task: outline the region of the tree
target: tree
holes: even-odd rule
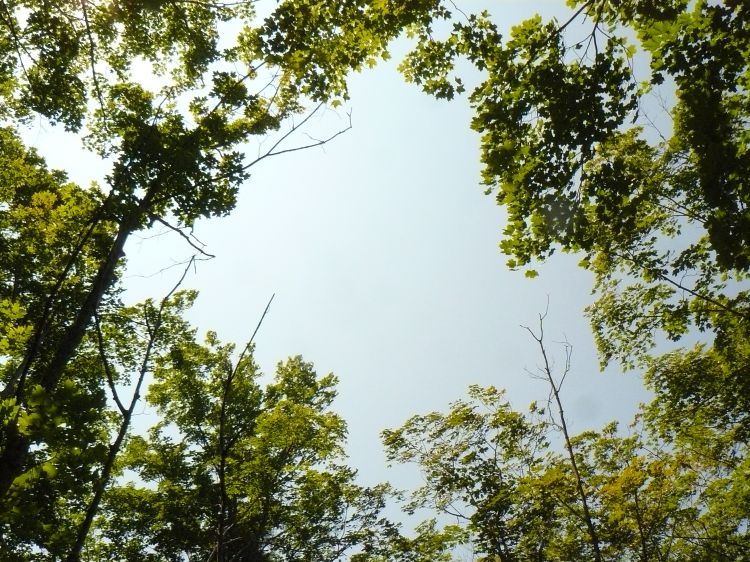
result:
[[[550,393],[548,402],[550,408],[556,408],[556,417],[550,416],[553,422],[562,434],[565,449],[569,460],[571,473],[574,479],[578,498],[580,502],[582,519],[586,527],[595,562],[602,562],[601,543],[597,529],[597,525],[591,513],[589,493],[576,459],[576,452],[569,430],[560,394],[562,385],[570,370],[570,361],[572,350],[569,344],[565,344],[565,367],[559,381],[555,380],[548,355],[544,343],[544,321],[546,313],[539,316],[538,334],[528,327],[524,327],[539,347],[543,365],[540,369],[541,377],[549,385]]]
[[[447,413],[436,412],[412,417],[400,428],[382,433],[389,460],[418,464],[426,483],[414,492],[406,509],[432,508],[461,524],[475,553],[481,560],[522,561],[640,560],[647,561],[746,560],[750,539],[748,530],[747,443],[740,445],[720,429],[689,423],[690,431],[676,432],[674,421],[657,400],[637,416],[629,431],[623,434],[615,421],[600,429],[569,435],[560,397],[561,385],[570,368],[568,346],[564,373],[553,375],[541,331],[534,334],[543,354],[539,376],[550,388],[547,408],[532,403],[528,413],[514,411],[501,390],[470,386],[468,399],[454,402]]]
[[[130,429],[130,422],[144,382],[156,357],[168,352],[170,340],[185,327],[181,314],[194,298],[194,294],[183,293],[167,297],[157,306],[150,300],[134,306],[99,310],[93,332],[87,335],[70,366],[78,376],[66,378],[52,400],[36,386],[26,402],[37,408],[19,417],[22,429],[35,423],[39,443],[32,452],[34,465],[40,467],[28,471],[15,480],[4,503],[7,508],[0,516],[0,551],[7,560],[76,559],[77,542],[85,539],[92,519],[111,480],[115,460]],[[108,408],[107,392],[118,408],[114,411]],[[129,400],[122,393],[129,387],[134,390]]]
[[[50,349],[44,345],[43,338],[54,339],[61,336],[63,319],[72,315],[95,275],[91,265],[104,255],[113,230],[112,222],[86,223],[104,197],[97,189],[84,190],[66,181],[64,173],[48,171],[35,151],[26,150],[11,131],[3,128],[0,132],[3,211],[0,215],[0,250],[3,265],[0,281],[2,309],[1,377],[5,385],[0,398],[0,448],[5,454],[17,444],[18,437],[28,437],[33,448],[26,460],[26,465],[2,499],[0,514],[0,550],[10,556],[19,544],[33,545],[36,541],[55,542],[62,529],[56,526],[62,515],[81,506],[98,464],[106,453],[103,437],[108,431],[106,394],[102,385],[105,378],[88,340],[71,363],[74,374],[68,371],[54,388],[44,386],[44,379],[29,374],[25,360],[27,350],[33,349],[40,361],[51,360]],[[2,464],[0,472],[6,475],[14,468],[12,464]],[[87,245],[77,246],[82,232],[86,231]],[[102,303],[102,308],[111,307],[113,294]],[[43,334],[34,330],[41,325],[46,326]],[[68,502],[62,498],[61,490],[67,491]]]
[[[147,438],[132,437],[118,467],[139,477],[137,482],[118,484],[108,492],[103,510],[83,559],[153,560],[276,561],[292,560],[339,561],[355,547],[361,548],[377,540],[380,529],[392,526],[379,515],[389,494],[387,486],[364,488],[354,484],[355,472],[343,464],[342,446],[346,430],[344,421],[328,409],[335,395],[335,376],[317,377],[312,365],[297,357],[278,364],[275,380],[264,388],[259,384],[262,375],[252,358],[250,346],[233,362],[234,346],[221,344],[211,332],[203,345],[195,341],[195,330],[185,330],[171,340],[169,352],[159,357],[148,399],[162,416]]]
[[[0,407],[0,513],[11,514],[22,508],[29,517],[52,502],[43,496],[36,507],[26,506],[28,481],[55,481],[56,497],[65,493],[82,498],[80,486],[97,486],[94,465],[106,462],[104,428],[108,419],[106,361],[99,348],[94,318],[115,315],[124,247],[130,235],[158,221],[178,231],[201,218],[221,216],[233,210],[238,189],[253,166],[269,157],[323,144],[342,131],[304,145],[289,142],[323,103],[346,99],[346,75],[387,55],[387,44],[408,25],[421,25],[447,13],[438,0],[402,3],[358,0],[277,2],[267,17],[258,16],[255,2],[129,0],[89,1],[6,0],[0,3],[0,91],[3,121],[11,127],[2,131],[2,292],[2,403]],[[82,136],[87,148],[113,164],[104,185],[85,189],[67,183],[63,172],[49,171],[40,157],[22,146],[11,129],[39,116]],[[94,454],[86,463],[87,477],[73,469],[75,487],[49,466],[57,447]],[[242,152],[248,139],[273,136],[270,149],[250,160]],[[132,77],[134,63],[149,65],[157,79],[153,84],[139,83]],[[70,395],[81,396],[73,409]],[[48,540],[28,535],[29,542]]]
[[[665,416],[693,415],[690,427],[659,427],[659,438],[689,448],[689,455],[711,452],[723,463],[712,472],[710,489],[690,492],[706,501],[691,513],[704,526],[688,536],[704,545],[713,540],[730,559],[745,539],[718,514],[747,500],[741,486],[747,422],[747,295],[741,284],[750,264],[747,212],[747,7],[741,2],[709,3],[591,0],[576,4],[572,20],[560,24],[533,19],[518,26],[505,44],[487,14],[462,19],[446,41],[433,39],[434,23],[452,14],[442,1],[284,0],[260,18],[254,2],[131,0],[7,0],[0,3],[0,92],[5,129],[0,132],[0,258],[0,353],[0,529],[3,548],[17,559],[67,556],[75,560],[102,501],[123,446],[143,379],[165,357],[168,341],[180,332],[179,298],[124,309],[117,300],[124,245],[131,234],[157,222],[179,231],[200,219],[228,214],[251,167],[268,158],[327,142],[340,132],[303,146],[290,141],[322,104],[346,99],[346,75],[387,55],[387,43],[408,27],[419,43],[404,65],[407,76],[445,98],[464,86],[449,79],[454,57],[465,56],[488,74],[470,98],[478,111],[473,126],[483,134],[484,180],[510,214],[503,249],[512,256],[512,267],[523,267],[560,249],[582,253],[582,265],[594,271],[599,298],[590,311],[604,360],[617,358],[629,367],[645,362]],[[219,489],[218,513],[209,501],[215,556],[231,557],[230,529],[254,537],[233,514],[228,481],[237,461],[225,450],[230,429],[220,418],[237,383],[228,370],[224,374],[217,438],[200,456],[169,442],[168,433],[156,431],[140,450],[164,453],[158,482],[189,481],[169,471],[184,469],[203,476],[191,489]],[[19,141],[13,129],[39,116],[83,136],[88,148],[113,163],[104,185],[86,189],[71,184]],[[567,445],[573,472],[561,458],[549,477],[570,506],[592,499],[586,539],[572,517],[553,519],[569,526],[568,541],[555,546],[567,556],[584,555],[601,540],[601,551],[628,541],[611,536],[601,511],[595,461],[570,453],[580,447],[570,438]],[[426,526],[412,542],[391,531],[385,542],[359,557],[418,559],[442,555],[458,534]],[[642,130],[646,93],[672,80],[677,91],[671,138],[655,142]],[[122,536],[102,523],[97,529],[96,549],[120,541],[128,556],[152,556],[151,547],[173,556],[188,544],[157,529],[147,541]],[[648,352],[658,332],[676,339],[695,326],[711,331],[713,342],[688,352],[649,360]],[[522,537],[511,507],[499,506],[510,530],[483,535],[488,552],[513,552]],[[648,517],[636,508],[642,558],[658,550],[656,536],[683,537],[643,528]],[[629,29],[651,61],[646,83],[636,82],[631,63],[637,49],[627,42]],[[326,506],[330,481],[343,488],[351,474],[329,468],[332,480],[320,477],[320,506]],[[271,149],[250,160],[242,153],[249,138],[272,136]],[[138,84],[131,72],[136,61],[151,68],[158,81]],[[136,384],[131,407],[119,397],[116,383],[129,380]],[[591,29],[583,39],[568,36],[577,18],[587,18]],[[176,521],[200,538],[204,529],[175,512]],[[202,353],[209,359],[230,353],[211,341]],[[177,510],[180,497],[158,498],[165,509]],[[164,404],[179,404],[179,393],[163,398]],[[279,557],[294,546],[279,541]],[[583,438],[580,450],[599,450]],[[279,528],[297,529],[282,517]],[[285,504],[285,515],[303,507]]]
[[[518,500],[519,484],[539,461],[545,443],[544,424],[529,423],[523,415],[513,411],[498,389],[470,386],[468,395],[475,404],[460,401],[453,404],[448,414],[435,413],[412,417],[399,429],[382,433],[388,457],[391,461],[418,463],[423,472],[426,483],[415,492],[407,509],[411,511],[421,507],[435,509],[468,526],[477,551],[509,561],[519,543],[531,538],[524,526],[538,517],[544,520],[535,530],[548,529],[547,535],[554,531],[546,519],[552,512]]]
[[[725,2],[573,0],[571,18],[561,23],[536,17],[516,25],[506,40],[486,12],[458,21],[446,39],[438,39],[425,30],[416,49],[403,64],[406,77],[436,96],[449,98],[464,88],[460,78],[452,75],[456,57],[465,57],[486,74],[468,98],[476,111],[471,127],[480,133],[484,184],[509,214],[501,247],[511,268],[523,268],[560,250],[578,254],[582,266],[594,273],[597,299],[588,310],[604,363],[615,358],[628,367],[642,365],[658,336],[677,339],[693,327],[717,332],[727,316],[745,324],[750,316],[744,280],[750,264],[747,179],[748,175],[747,125],[750,105],[747,90],[750,13],[746,3],[734,0]],[[661,90],[676,100],[665,116],[655,116],[650,97]],[[670,122],[657,129],[654,124],[665,118]]]

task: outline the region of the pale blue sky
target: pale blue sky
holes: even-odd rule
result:
[[[614,418],[628,420],[645,395],[638,374],[599,373],[590,331],[581,311],[590,300],[591,278],[577,267],[575,256],[556,256],[533,281],[506,269],[498,247],[504,214],[479,184],[478,137],[468,129],[471,112],[465,100],[439,102],[404,84],[392,61],[351,79],[351,108],[354,128],[325,147],[271,159],[259,166],[242,191],[237,209],[230,217],[198,223],[196,234],[218,258],[201,264],[184,286],[200,290],[200,297],[190,317],[202,331],[215,329],[223,340],[241,343],[249,336],[272,293],[277,295],[257,339],[256,358],[269,375],[279,359],[300,353],[322,373],[333,371],[341,378],[336,408],[349,423],[351,461],[366,482],[404,478],[400,471],[386,471],[378,432],[400,424],[413,414],[445,408],[450,401],[463,397],[471,383],[504,387],[516,408],[525,409],[531,400],[544,400],[548,389],[523,372],[539,364],[538,352],[519,324],[533,324],[549,298],[550,306],[546,328],[549,344],[566,337],[574,345],[573,370],[562,392],[574,430],[600,425]],[[175,235],[153,238],[133,238],[128,245],[127,298],[160,297],[180,274],[178,268],[144,278],[191,253]],[[52,165],[67,168],[75,180],[85,183],[105,172],[96,159],[76,152],[75,141],[64,141],[47,127],[37,126],[26,138],[39,146]],[[534,12],[567,14],[563,0],[538,2],[497,2],[495,12],[503,28]],[[344,112],[327,111],[313,126],[312,132],[330,130],[346,123]],[[464,2],[461,7],[469,12],[479,2]]]

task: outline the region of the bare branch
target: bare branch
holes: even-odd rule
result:
[[[109,386],[114,400],[121,414],[125,416],[127,411],[121,401],[115,386],[114,379],[106,354],[98,313],[94,313],[94,323],[100,357],[101,358]]]
[[[235,368],[235,374],[238,367],[240,363],[250,348],[253,342],[255,337],[261,326],[270,308],[272,302],[275,296],[275,292],[269,300],[251,336],[240,355],[237,361],[237,364]]]
[[[210,259],[215,258],[216,256],[207,252],[198,246],[194,243],[192,238],[184,233],[181,229],[177,227],[172,225],[160,217],[155,215],[150,214],[149,217],[152,220],[161,224],[182,237],[190,246],[201,254]]]
[[[349,123],[345,128],[340,130],[326,138],[308,144],[280,150],[275,150],[281,145],[294,133],[306,124],[325,104],[320,103],[311,112],[302,119],[299,123],[295,124],[275,142],[267,152],[261,155],[243,167],[244,171],[257,164],[266,158],[316,147],[328,143],[352,128],[351,113],[348,113]]]
[[[151,274],[142,275],[134,274],[127,277],[132,278],[136,278],[149,279],[161,274],[174,268],[183,265],[190,264],[194,266],[198,262],[206,261],[211,258],[198,258],[195,254],[189,258],[181,261],[175,262],[168,266],[162,268]]]

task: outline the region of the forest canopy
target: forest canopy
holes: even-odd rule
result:
[[[0,560],[19,560],[411,561],[452,560],[461,547],[486,560],[745,560],[750,552],[750,459],[750,303],[745,281],[750,264],[750,134],[750,6],[739,0],[720,2],[676,0],[571,1],[565,20],[527,19],[502,36],[497,16],[439,0],[282,0],[270,3],[187,0],[1,0],[0,16]],[[184,318],[196,295],[178,281],[170,292],[129,306],[123,302],[124,247],[130,237],[158,223],[186,235],[197,221],[229,215],[253,167],[262,161],[335,141],[349,126],[320,139],[301,134],[316,111],[348,101],[347,77],[388,57],[392,41],[406,37],[412,42],[401,72],[430,95],[472,105],[472,128],[480,134],[484,187],[507,212],[500,247],[510,267],[537,276],[533,266],[561,250],[594,275],[594,298],[587,310],[602,362],[642,371],[655,399],[638,411],[629,430],[614,424],[574,436],[565,423],[563,381],[572,368],[567,346],[563,371],[554,372],[541,321],[528,332],[543,359],[539,375],[549,387],[549,402],[519,413],[496,388],[473,387],[447,411],[416,416],[382,435],[391,462],[415,463],[426,477],[403,510],[432,514],[410,534],[385,515],[387,505],[403,496],[386,484],[362,487],[344,455],[346,422],[332,410],[337,380],[296,355],[278,364],[273,382],[262,384],[252,338],[241,348],[222,343],[213,331],[201,336]],[[37,118],[78,135],[88,150],[112,166],[103,182],[80,187],[22,141],[22,130]],[[159,416],[147,434],[132,429],[133,412],[145,400]],[[675,100],[657,120],[650,100],[662,91]],[[469,93],[461,74],[469,65],[482,76]],[[246,148],[250,139],[269,139],[265,151],[252,158]],[[138,81],[135,62],[147,62],[156,79]],[[677,342],[666,354],[659,343]],[[678,347],[686,335],[697,344]]]

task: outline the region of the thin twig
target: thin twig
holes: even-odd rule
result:
[[[258,322],[251,336],[240,355],[237,361],[234,374],[236,374],[236,371],[240,363],[246,354],[249,350],[270,308],[272,302],[275,296],[275,292],[270,298],[259,321]]]

